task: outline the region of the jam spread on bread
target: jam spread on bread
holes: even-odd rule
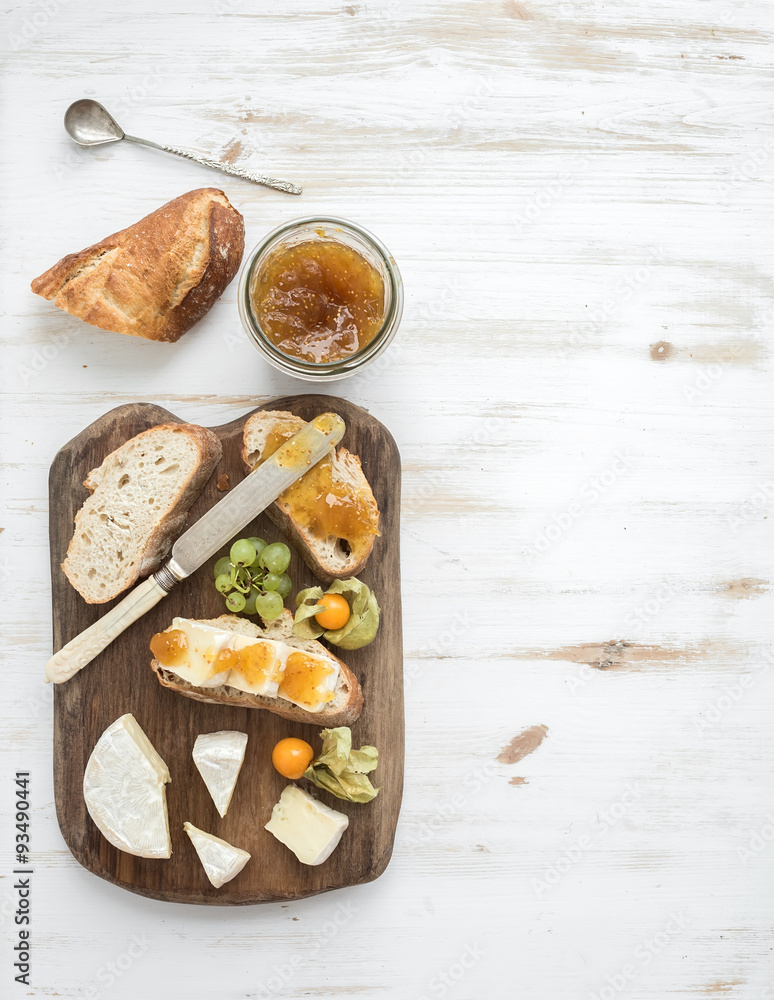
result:
[[[253,279],[250,296],[258,323],[270,342],[284,354],[317,364],[338,361],[352,356],[370,343],[382,326],[385,309],[385,290],[383,278],[377,268],[355,249],[334,239],[306,240],[294,246],[281,246],[270,255]]]
[[[294,652],[288,656],[283,677],[279,687],[279,694],[300,705],[310,706],[317,702],[320,696],[318,692],[322,687],[330,669],[328,665],[318,659],[309,656],[303,652]],[[334,692],[328,689],[322,696],[323,702],[330,702],[334,696]]]
[[[326,457],[279,496],[279,500],[288,507],[288,511],[293,520],[307,528],[316,538],[325,539],[334,537],[346,540],[353,556],[357,557],[367,549],[373,537],[378,534],[378,513],[367,497],[350,484],[334,480],[331,458]],[[296,432],[295,426],[279,423],[269,432],[260,460],[265,461]]]
[[[245,679],[248,683],[256,684],[266,680],[272,680],[279,682],[282,676],[280,660],[273,646],[265,642],[256,642],[234,654],[236,659],[231,665],[232,669],[236,669]],[[213,673],[218,672],[214,668]]]
[[[185,633],[179,630],[172,629],[154,635],[150,642],[150,648],[156,659],[164,666],[175,666],[184,662],[188,651],[188,643]]]

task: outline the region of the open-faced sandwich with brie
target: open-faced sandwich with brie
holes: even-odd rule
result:
[[[175,617],[170,628],[153,636],[149,645],[154,656],[151,666],[162,685],[190,698],[209,703],[223,703],[240,707],[265,709],[286,719],[332,726],[349,725],[359,717],[363,701],[361,687],[356,677],[342,661],[317,641],[299,638],[292,632],[293,616],[285,609],[279,617],[262,628],[248,620],[228,615],[204,622]]]

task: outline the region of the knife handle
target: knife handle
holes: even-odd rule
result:
[[[113,609],[69,642],[50,658],[46,666],[46,682],[61,683],[69,679],[92,660],[120,634],[167,595],[168,591],[151,575],[134,589]]]

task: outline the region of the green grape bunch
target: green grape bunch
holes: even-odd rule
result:
[[[229,555],[219,558],[214,565],[215,588],[224,596],[227,609],[231,612],[251,615],[258,614],[266,621],[272,621],[280,615],[284,607],[284,602],[293,587],[287,572],[291,558],[291,552],[287,545],[281,542],[269,543],[257,537],[236,540],[231,546]]]

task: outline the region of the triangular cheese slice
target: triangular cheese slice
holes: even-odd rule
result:
[[[233,846],[225,841],[194,826],[186,821],[184,828],[197,852],[209,880],[214,887],[218,888],[235,877],[244,867],[251,857],[249,853]]]
[[[198,735],[192,753],[194,762],[206,785],[221,817],[226,815],[244,759],[247,740],[247,734],[234,731],[218,731],[220,732]]]
[[[83,785],[84,798],[90,816],[109,842],[126,853],[145,858],[170,858],[171,847],[164,785],[171,780],[167,767],[131,713],[118,718],[103,734],[92,751],[85,770]]]

